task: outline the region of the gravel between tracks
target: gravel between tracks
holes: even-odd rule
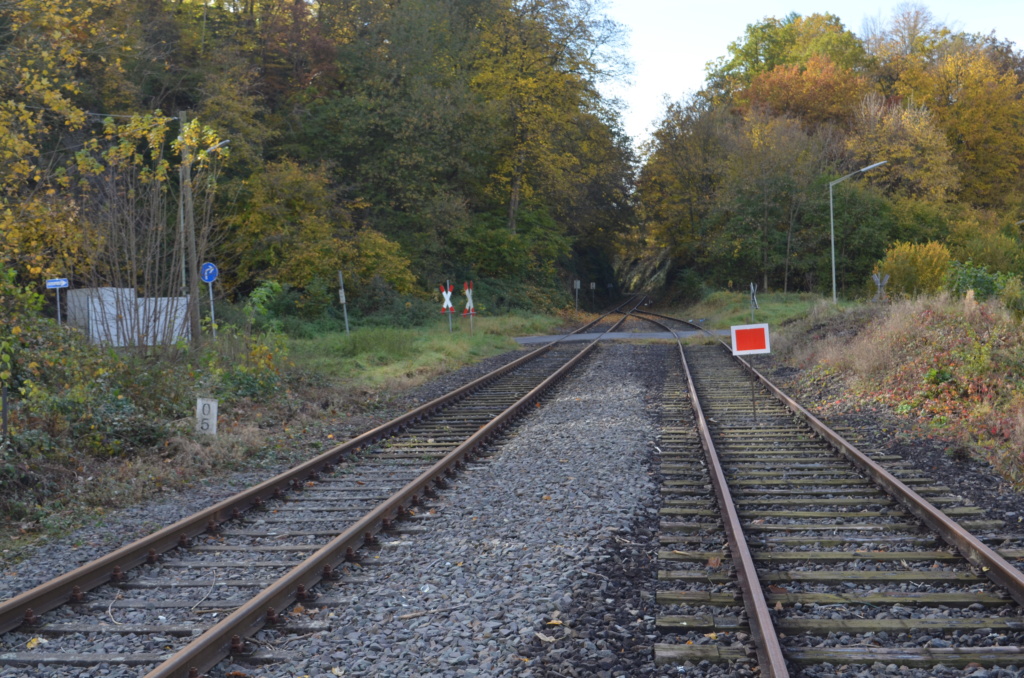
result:
[[[662,346],[604,345],[480,463],[458,476],[434,504],[435,513],[417,524],[431,527],[429,534],[384,536],[384,545],[359,576],[372,578],[369,587],[346,583],[323,594],[344,601],[312,618],[332,621],[332,631],[281,640],[266,646],[303,657],[299,663],[243,668],[247,675],[271,678],[301,676],[628,676],[666,675],[653,667],[654,609],[650,592],[654,590],[657,489],[649,471],[662,369],[650,355],[665,350]],[[101,524],[39,547],[32,556],[0,574],[0,597],[11,596],[57,574],[54,563],[79,564],[163,524],[167,520],[212,503],[269,472],[234,475],[164,501],[110,514]],[[411,401],[426,401],[494,367],[487,364],[470,367],[410,394]],[[57,672],[9,667],[0,675],[135,676],[139,669],[67,669]],[[224,662],[210,676],[224,676],[239,668]],[[514,352],[488,360],[499,365],[522,353]],[[117,644],[131,646],[133,638],[120,638]],[[445,611],[403,618],[437,608]]]
[[[303,659],[296,664],[260,668],[258,675],[268,678],[303,675],[313,678],[332,676],[654,676],[651,647],[633,646],[636,635],[653,635],[653,618],[640,592],[652,590],[653,565],[649,547],[637,547],[632,530],[655,519],[656,487],[648,472],[655,427],[656,397],[660,371],[647,358],[651,346],[605,345],[480,463],[460,475],[435,503],[428,534],[386,538],[376,558],[368,556],[358,576],[370,578],[368,586],[340,585],[325,595],[342,599],[313,618],[333,619],[333,631],[308,637],[285,637],[269,642],[271,650],[300,653]],[[224,663],[212,674],[215,678],[251,669]]]

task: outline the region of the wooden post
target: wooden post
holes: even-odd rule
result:
[[[8,411],[8,388],[6,384],[0,388],[0,411],[2,411],[2,438],[4,443],[9,442]]]

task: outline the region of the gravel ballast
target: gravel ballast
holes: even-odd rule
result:
[[[649,473],[660,371],[650,354],[664,347],[604,344],[483,459],[462,472],[419,518],[402,524],[427,533],[381,535],[380,549],[364,552],[364,567],[352,568],[361,583],[347,581],[321,590],[322,602],[307,603],[301,618],[330,625],[330,630],[290,637],[264,630],[254,646],[292,660],[263,666],[238,666],[226,661],[209,675],[296,676],[495,676],[512,675],[621,676],[662,675],[653,668],[653,607],[646,592],[653,591],[656,487]],[[103,524],[46,545],[2,574],[0,590],[5,598],[102,553],[189,511],[214,502],[258,477],[243,473],[163,502],[111,514]],[[1,676],[135,676],[139,668],[45,670],[10,667],[0,670]],[[438,387],[429,385],[412,398],[429,399]],[[96,635],[96,650],[110,645]]]
[[[365,585],[343,584],[323,591],[330,603],[309,616],[333,621],[333,630],[308,637],[265,633],[257,639],[265,650],[302,656],[297,663],[259,668],[259,675],[271,678],[290,676],[621,676],[644,675],[643,661],[652,662],[649,650],[622,658],[637,633],[654,625],[638,608],[637,584],[613,581],[607,571],[616,561],[623,572],[640,569],[642,578],[653,576],[648,558],[639,552],[622,553],[609,543],[628,547],[634,526],[652,518],[656,488],[648,473],[651,444],[655,436],[655,403],[644,398],[657,380],[657,368],[645,361],[645,346],[605,345],[482,461],[457,477],[415,526],[429,526],[429,533],[384,537],[380,550],[363,555],[364,567],[355,568]],[[594,593],[612,613],[592,610],[581,604]],[[252,668],[225,663],[210,675],[223,676]]]

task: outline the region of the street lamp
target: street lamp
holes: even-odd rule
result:
[[[833,302],[837,304],[836,270],[834,224],[833,193],[833,187],[838,184],[859,174],[861,174],[885,164],[888,161],[881,161],[855,171],[829,183],[830,213],[831,256],[832,286],[833,298]]]

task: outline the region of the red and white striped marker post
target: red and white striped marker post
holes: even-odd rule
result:
[[[448,313],[450,333],[453,333],[452,319],[452,315],[454,312],[454,307],[451,300],[453,289],[449,279],[445,284],[440,284],[440,290],[443,297],[443,303],[441,311],[443,314]]]
[[[753,324],[749,325],[731,326],[731,332],[732,354],[735,356],[765,354],[770,353],[770,337],[768,324]],[[752,371],[751,373],[752,403],[754,421],[757,422],[755,378]],[[753,358],[751,358],[751,365],[753,368]]]
[[[464,294],[466,297],[466,304],[461,316],[465,317],[468,316],[470,320],[471,330],[471,337],[474,333],[473,322],[473,318],[476,314],[472,296],[473,292],[473,281],[469,281],[464,283]]]

